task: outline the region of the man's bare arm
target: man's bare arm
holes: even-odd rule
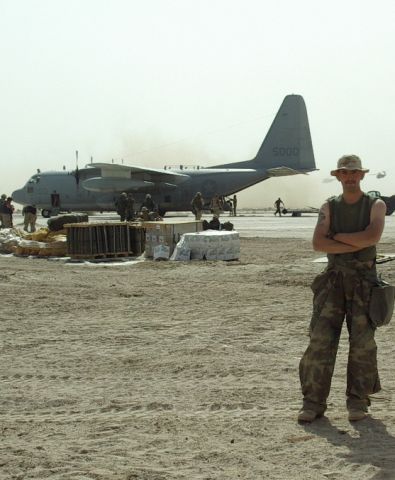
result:
[[[326,201],[322,206],[319,212],[318,217],[317,225],[316,225],[313,237],[313,246],[314,250],[323,252],[328,253],[347,253],[356,252],[362,248],[349,245],[337,240],[332,239],[328,237],[330,228],[330,218],[329,205]]]
[[[370,223],[364,231],[352,233],[341,233],[334,235],[334,240],[356,247],[360,249],[375,245],[379,242],[383,231],[385,222],[386,206],[384,202],[379,198],[372,206],[370,218]]]

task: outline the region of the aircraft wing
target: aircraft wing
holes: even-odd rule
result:
[[[156,183],[162,182],[172,184],[178,184],[190,178],[188,175],[162,169],[156,169],[144,167],[123,165],[110,163],[93,163],[88,165],[90,166],[100,168],[102,177],[131,178],[144,178],[144,180]]]
[[[172,171],[168,171],[163,169],[155,169],[143,167],[104,163],[93,163],[86,166],[89,172],[89,166],[100,170],[100,176],[90,177],[82,181],[83,188],[89,191],[100,192],[144,191],[159,185],[162,188],[173,188],[184,181],[189,179],[189,176]]]
[[[266,173],[271,177],[276,177],[294,175],[304,173],[305,175],[305,172],[298,171],[288,167],[282,166],[278,167],[276,167],[267,169]]]

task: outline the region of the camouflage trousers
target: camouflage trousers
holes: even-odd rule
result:
[[[29,212],[24,214],[24,230],[27,232],[30,225],[30,232],[35,232],[36,229],[35,226],[37,218],[37,215]]]
[[[368,311],[371,286],[376,278],[376,269],[361,262],[355,261],[347,267],[335,266],[329,266],[327,270],[317,276],[313,282],[312,289],[314,294],[313,311],[310,327],[310,343],[300,362],[299,371],[303,397],[303,408],[313,410],[320,414],[326,410],[331,383],[342,326],[345,318],[349,335],[349,349],[347,369],[347,385],[346,392],[348,409],[361,409],[365,411],[370,404],[369,395],[377,392],[381,389],[377,367],[377,348],[374,337],[375,331],[369,320]]]
[[[1,214],[0,214],[2,226],[4,228],[11,228],[12,226],[12,216],[11,214],[3,213]]]
[[[213,207],[212,209],[213,217],[219,218],[220,216],[221,211],[219,207]]]

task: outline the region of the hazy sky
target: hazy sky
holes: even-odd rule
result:
[[[36,170],[55,170],[75,167],[75,151],[79,150],[79,166],[93,161],[117,161],[154,167],[180,163],[206,165],[245,160],[254,157],[285,95],[292,93],[302,94],[306,102],[318,172],[305,176],[270,179],[239,194],[239,206],[269,206],[280,194],[287,206],[320,205],[326,197],[339,191],[337,182],[323,183],[342,154],[357,153],[372,172],[386,170],[387,176],[379,181],[371,174],[364,182],[365,190],[376,189],[385,194],[395,194],[393,153],[395,118],[395,2],[391,0],[334,0],[325,3],[314,0],[91,0],[0,0],[0,52],[2,71],[0,78],[0,130],[1,162],[0,191],[8,194],[23,185]]]

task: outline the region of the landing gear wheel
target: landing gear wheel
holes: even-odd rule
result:
[[[51,216],[51,211],[47,209],[43,209],[42,212],[41,211],[43,217],[46,218],[50,218]]]

